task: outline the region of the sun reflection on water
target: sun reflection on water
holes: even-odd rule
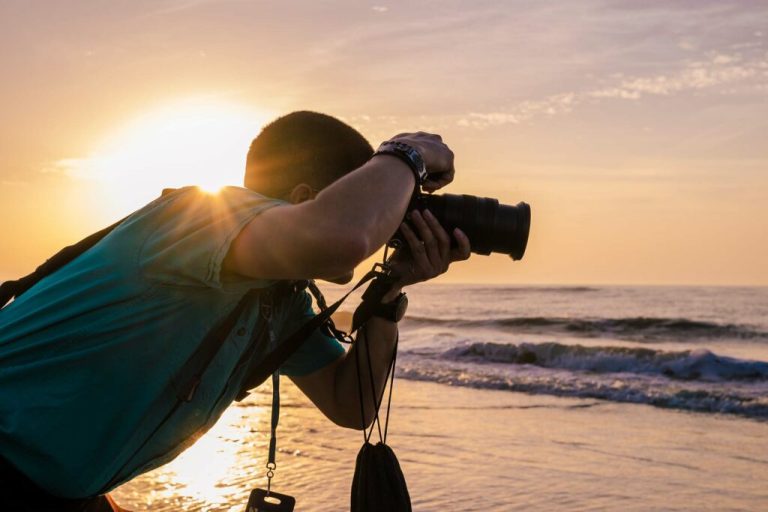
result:
[[[252,479],[243,474],[243,466],[253,464],[254,454],[265,453],[267,440],[265,432],[260,432],[256,425],[264,422],[266,408],[258,406],[234,407],[227,409],[217,423],[193,445],[172,462],[145,475],[138,477],[136,489],[142,491],[139,501],[153,510],[157,510],[153,503],[176,500],[177,509],[187,510],[190,504],[205,503],[203,510],[241,510],[243,506],[240,494],[247,496],[247,488],[252,487],[259,475],[254,475]],[[132,499],[117,492],[118,501]]]

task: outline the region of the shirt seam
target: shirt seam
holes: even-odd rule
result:
[[[250,209],[250,215],[244,218],[229,232],[224,240],[213,252],[208,263],[208,270],[205,281],[212,285],[221,286],[221,268],[224,260],[235,238],[240,234],[247,224],[251,222],[259,215],[265,211],[283,203],[276,200],[269,200]],[[214,279],[217,275],[219,276],[218,284]]]

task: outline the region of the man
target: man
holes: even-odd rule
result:
[[[421,188],[432,192],[453,181],[453,154],[438,136],[420,132],[392,137],[401,144],[391,151],[376,154],[360,134],[335,118],[312,112],[297,112],[276,120],[262,131],[248,151],[244,188],[228,187],[213,196],[191,186],[172,191],[133,213],[96,245],[31,288],[0,312],[0,506],[4,510],[111,510],[103,493],[143,472],[170,461],[203,434],[240,393],[253,363],[258,363],[270,347],[261,342],[256,353],[249,352],[249,341],[263,325],[269,340],[282,340],[314,315],[307,292],[290,292],[272,305],[269,321],[262,319],[264,295],[259,295],[243,310],[188,398],[179,403],[177,373],[194,354],[194,348],[252,289],[268,290],[281,281],[313,279],[348,282],[355,267],[379,249],[400,226],[411,251],[399,253],[394,262],[397,280],[366,327],[367,343],[358,343],[346,353],[336,340],[317,331],[280,367],[328,418],[341,426],[360,429],[374,420],[370,386],[364,386],[364,416],[359,405],[355,351],[369,349],[376,392],[382,391],[396,336],[396,319],[387,313],[389,304],[400,299],[402,287],[443,274],[452,261],[469,258],[470,242],[459,229],[453,233],[457,246],[451,249],[451,237],[430,213],[411,213],[411,228],[401,222],[420,175],[413,159],[423,159],[427,174]],[[364,364],[359,378],[370,380]]]

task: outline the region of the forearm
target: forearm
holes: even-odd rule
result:
[[[338,180],[321,191],[314,201],[309,201],[303,206],[311,211],[311,217],[322,223],[326,231],[338,231],[340,235],[349,235],[362,242],[362,247],[359,252],[363,259],[369,256],[385,243],[397,229],[404,216],[415,185],[415,179],[411,170],[405,163],[395,157],[380,154],[358,169]]]
[[[374,394],[378,402],[386,385],[388,371],[393,355],[398,332],[396,323],[373,316],[358,333],[357,340],[352,346],[336,371],[334,392],[339,414],[345,426],[352,428],[361,428],[364,415],[365,427],[373,421],[375,409]],[[359,390],[362,390],[364,414],[361,416]],[[358,366],[360,374],[360,384],[358,387]],[[390,295],[400,293],[393,290],[384,300]],[[368,363],[370,356],[370,370]]]

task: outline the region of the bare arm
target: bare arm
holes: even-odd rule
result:
[[[376,392],[376,401],[382,396],[397,334],[397,324],[374,316],[369,321],[348,353],[331,364],[308,376],[291,378],[299,388],[333,421],[341,426],[357,429],[369,426],[374,418],[374,403],[372,390]],[[419,236],[404,226],[403,231],[410,249],[407,256],[395,257],[395,271],[402,277],[383,299],[384,303],[393,300],[400,292],[402,287],[433,278],[447,271],[451,262],[467,259],[470,254],[470,244],[465,234],[458,229],[453,232],[458,243],[455,249],[451,250],[449,235],[429,213],[424,216],[414,213],[412,219]],[[361,415],[358,391],[358,358],[363,396],[364,414]],[[371,373],[366,359],[370,355],[373,389],[371,385]]]
[[[233,241],[224,263],[226,269],[249,277],[280,279],[332,278],[348,272],[383,245],[396,230],[404,214],[415,183],[413,174],[405,163],[393,156],[381,155],[327,187],[314,200],[269,209],[252,220]],[[417,147],[422,154],[428,171],[443,177],[438,186],[448,183],[453,175],[453,154],[438,136],[419,132],[415,134],[401,134],[398,138]]]
[[[357,341],[346,354],[330,364],[307,376],[292,376],[291,379],[314,404],[332,421],[340,426],[357,430],[370,426],[374,416],[374,408],[366,352],[370,350],[371,367],[373,371],[373,386],[378,400],[386,384],[388,364],[392,357],[398,326],[393,322],[373,317],[367,324],[365,331],[358,334]],[[361,416],[355,357],[359,357],[365,414]],[[366,332],[370,339],[366,340]]]

